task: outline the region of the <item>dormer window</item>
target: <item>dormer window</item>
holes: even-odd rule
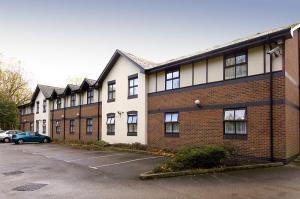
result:
[[[94,102],[94,91],[95,90],[91,89],[87,91],[87,104],[90,104]]]
[[[36,114],[39,114],[39,101],[37,101],[36,104]]]
[[[71,107],[76,106],[76,94],[72,94],[71,97]]]
[[[61,99],[59,97],[57,100],[57,109],[60,109],[61,107]]]

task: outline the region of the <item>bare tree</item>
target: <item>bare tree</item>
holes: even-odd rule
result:
[[[84,77],[79,75],[71,77],[69,77],[67,78],[66,82],[67,84],[80,85],[84,79]]]
[[[28,80],[26,80],[24,71],[20,68],[21,63],[17,60],[11,59],[5,60],[0,54],[0,96],[14,102],[16,105],[20,105],[26,103],[30,100],[32,93],[29,87],[29,83]]]

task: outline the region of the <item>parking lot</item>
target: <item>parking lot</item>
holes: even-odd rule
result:
[[[198,176],[191,176],[163,179],[143,181],[139,180],[138,175],[143,172],[150,170],[156,164],[164,159],[164,157],[133,153],[109,151],[90,151],[72,148],[65,146],[53,144],[29,144],[17,145],[0,143],[0,198],[203,198],[207,199],[222,198],[274,198],[283,199],[299,198],[300,192],[300,167],[294,164],[291,164],[284,167],[231,172],[219,174],[213,174]]]

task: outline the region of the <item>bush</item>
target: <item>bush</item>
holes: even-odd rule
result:
[[[172,159],[161,165],[154,168],[153,172],[160,172],[177,171],[190,169],[201,168],[209,168],[216,167],[222,165],[223,161],[227,158],[229,154],[227,150],[223,147],[222,146],[218,146],[206,145],[208,146],[194,147],[190,147],[179,150]]]

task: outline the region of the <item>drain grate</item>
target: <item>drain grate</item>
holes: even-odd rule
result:
[[[12,189],[15,191],[34,191],[38,190],[47,185],[48,184],[46,184],[31,183],[26,185],[25,185],[14,188]]]
[[[16,175],[24,173],[23,171],[10,171],[12,172],[7,172],[3,173],[3,175],[8,176],[12,175]]]

